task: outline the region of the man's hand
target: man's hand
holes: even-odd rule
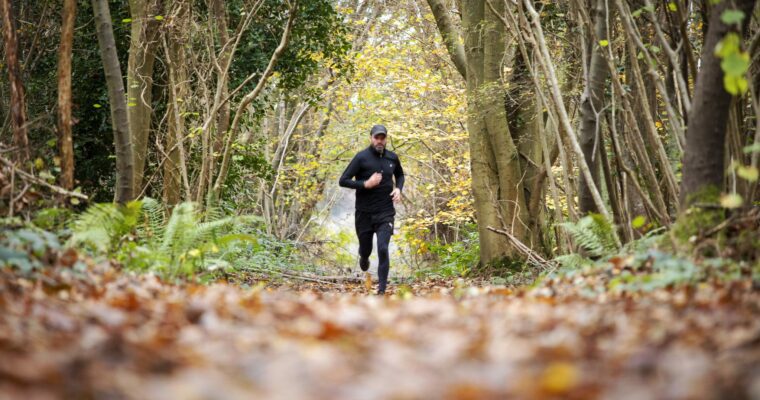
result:
[[[401,193],[400,189],[396,188],[391,192],[390,196],[391,196],[394,203],[398,203],[401,199]]]
[[[380,184],[380,183],[382,179],[382,174],[379,172],[375,172],[369,179],[364,182],[364,186],[366,189],[370,189],[375,187]]]

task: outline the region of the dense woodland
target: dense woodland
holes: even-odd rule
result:
[[[0,397],[153,398],[166,396],[301,398],[621,398],[757,398],[760,394],[760,291],[760,9],[753,0],[36,0],[0,0],[0,223],[0,360]],[[389,148],[399,155],[407,176],[391,260],[392,293],[381,299],[367,297],[373,278],[358,274],[353,223],[334,225],[350,191],[336,187],[339,176],[355,153],[368,145],[369,128],[377,123],[388,127]],[[377,384],[392,379],[387,368],[404,377],[396,388]],[[288,387],[288,369],[297,372],[303,386]],[[229,338],[245,355],[223,348]],[[688,359],[693,369],[674,368]],[[387,356],[374,354],[377,342]]]

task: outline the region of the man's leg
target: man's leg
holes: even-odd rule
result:
[[[378,277],[379,281],[378,288],[378,293],[381,294],[385,292],[387,285],[387,281],[389,273],[389,244],[391,236],[393,232],[392,222],[385,222],[380,225],[377,230],[378,270]]]
[[[355,226],[359,245],[360,267],[363,271],[367,271],[369,267],[369,258],[372,252],[373,238],[374,231],[372,226],[371,215],[363,213],[357,211],[355,214]]]

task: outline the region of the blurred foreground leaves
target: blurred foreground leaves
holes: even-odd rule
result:
[[[747,277],[671,284],[635,291],[612,285],[622,272],[637,273],[641,268],[629,268],[627,259],[614,259],[608,268],[580,270],[573,274],[559,274],[531,288],[471,287],[459,282],[454,288],[426,282],[414,283],[387,297],[366,296],[363,283],[335,286],[308,284],[296,290],[255,285],[250,290],[227,284],[170,284],[151,274],[131,274],[105,263],[95,263],[71,250],[50,251],[33,271],[8,266],[0,270],[0,398],[246,399],[251,398],[286,399],[315,398],[373,399],[604,398],[758,398],[760,387],[760,292]]]

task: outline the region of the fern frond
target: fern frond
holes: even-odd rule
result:
[[[562,227],[571,235],[575,244],[587,251],[592,257],[602,257],[613,253],[617,251],[616,234],[613,226],[606,218],[599,214],[589,214],[575,223],[567,222],[559,224]]]
[[[72,235],[69,241],[68,246],[74,246],[87,245],[92,246],[95,250],[103,252],[110,251],[112,244],[125,229],[126,222],[124,216],[116,204],[109,203],[93,204],[75,220],[72,225]]]
[[[219,234],[222,229],[233,224],[235,220],[234,216],[213,221],[201,223],[187,235],[185,245],[188,246],[195,246],[207,241],[214,239],[215,236]]]
[[[138,237],[144,240],[163,242],[164,233],[166,221],[164,205],[152,198],[147,197],[142,200],[140,223],[137,228]]]
[[[554,257],[554,261],[558,262],[563,268],[572,269],[576,269],[580,267],[591,260],[581,256],[581,255],[574,253]]]
[[[162,243],[160,247],[160,251],[171,251],[172,254],[176,254],[175,249],[186,247],[181,243],[186,236],[188,231],[196,228],[197,219],[196,216],[196,211],[194,203],[187,202],[179,204],[175,207],[169,220],[166,226]]]

